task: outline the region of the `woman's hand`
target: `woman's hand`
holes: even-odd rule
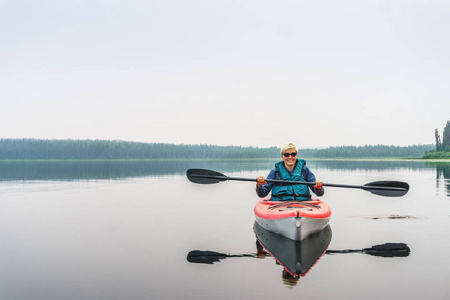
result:
[[[316,180],[316,186],[315,184],[314,188],[320,190],[322,188],[323,184],[323,182],[318,180]]]
[[[257,179],[257,187],[259,188],[263,185],[267,183],[265,180],[265,177],[263,176],[259,176],[255,179]]]

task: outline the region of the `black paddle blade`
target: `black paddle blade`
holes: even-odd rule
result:
[[[228,177],[223,174],[220,173],[215,171],[203,169],[191,169],[187,170],[186,175],[190,181],[195,183],[202,184],[212,184],[228,180]]]
[[[361,188],[374,194],[383,196],[392,197],[400,197],[404,195],[409,191],[409,187],[408,183],[404,182],[394,181],[378,181],[376,182],[372,182],[362,186]]]
[[[187,260],[192,263],[196,263],[213,264],[214,262],[218,262],[222,259],[224,259],[228,257],[228,255],[227,254],[211,251],[210,251],[193,250],[189,252],[187,256]]]
[[[384,243],[386,244],[375,245],[370,248],[366,248],[359,250],[350,249],[346,250],[327,250],[326,253],[329,254],[358,253],[364,253],[372,256],[385,257],[405,257],[409,256],[410,252],[410,248],[404,243]]]
[[[374,256],[387,257],[405,257],[409,256],[410,252],[410,248],[404,243],[384,243],[386,244],[377,245],[370,247],[372,248],[363,249],[363,252],[370,255]]]
[[[205,250],[207,251],[199,250],[193,250],[189,252],[187,256],[187,260],[191,263],[197,263],[212,264],[215,262],[219,262],[224,259],[226,258],[233,257],[249,257],[256,258],[258,257],[256,253],[254,254],[237,254],[233,255],[212,251]]]

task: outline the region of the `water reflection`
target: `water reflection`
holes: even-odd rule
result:
[[[443,184],[445,188],[447,197],[450,197],[450,161],[449,163],[443,162],[438,162],[434,163],[428,162],[427,164],[435,168],[436,168],[436,187],[438,191],[442,183]]]
[[[259,244],[258,255],[265,251],[271,255],[283,268],[282,276],[284,284],[293,285],[297,284],[299,278],[306,275],[310,270],[323,255],[331,242],[332,232],[329,225],[324,229],[317,233],[312,235],[301,241],[294,241],[285,237],[267,230],[263,228],[255,222],[254,225],[254,231]]]
[[[261,171],[262,174],[267,174],[274,166],[276,160],[177,160],[173,161],[135,160],[76,161],[0,161],[0,181],[17,180],[74,180],[105,179],[116,179],[151,176],[184,175],[187,169],[194,168],[204,168],[226,173]],[[429,169],[435,169],[437,173],[437,185],[443,180],[448,194],[450,194],[450,163],[432,163],[420,161],[396,160],[380,161],[308,160],[307,164],[314,169],[321,168],[327,170],[379,170],[402,169],[412,170]]]
[[[308,164],[317,167],[319,167],[330,170],[387,170],[402,169],[415,170],[427,168],[434,168],[430,166],[423,161],[417,160],[404,160],[398,159],[400,160],[316,160],[308,161]]]
[[[19,180],[87,180],[116,179],[151,176],[178,175],[185,174],[186,170],[193,167],[208,168],[212,168],[229,172],[237,172],[250,171],[259,168],[265,169],[272,165],[265,162],[255,163],[220,161],[163,161],[141,160],[119,160],[89,161],[0,161],[0,181]]]
[[[304,277],[325,253],[331,241],[332,236],[332,232],[329,225],[321,231],[316,233],[301,241],[295,241],[265,229],[256,222],[254,224],[254,231],[256,235],[256,240],[257,254],[238,254],[234,255],[211,251],[194,250],[189,252],[186,259],[191,263],[195,263],[212,264],[228,258],[243,257],[264,258],[269,255],[274,258],[277,264],[281,265],[283,268],[281,277],[284,283],[290,286],[296,285],[300,277]]]
[[[356,253],[365,254],[372,256],[391,258],[408,257],[411,251],[408,245],[404,243],[386,243],[373,246],[369,248],[357,249],[327,250],[332,238],[332,231],[330,225],[318,232],[301,241],[295,241],[265,229],[255,221],[253,229],[256,236],[256,244],[257,252],[246,254],[229,254],[206,250],[193,250],[188,253],[187,260],[191,263],[213,264],[221,261],[227,258],[235,258],[242,257],[263,259],[268,256],[273,257],[277,264],[283,267],[281,275],[283,283],[291,287],[297,285],[300,278],[306,276],[318,262],[322,256],[326,254],[330,255]]]

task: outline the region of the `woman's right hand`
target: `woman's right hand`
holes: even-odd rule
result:
[[[255,179],[257,179],[257,186],[258,188],[267,183],[265,180],[265,177],[263,176],[259,176]]]

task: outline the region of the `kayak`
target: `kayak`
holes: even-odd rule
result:
[[[254,224],[254,231],[259,244],[283,267],[285,271],[295,278],[299,276],[305,276],[325,253],[332,239],[332,232],[330,226],[328,225],[322,230],[311,235],[307,238],[301,241],[295,241],[281,235],[274,233],[263,228],[256,222]]]
[[[316,198],[306,201],[271,201],[269,196],[258,201],[254,208],[254,212],[257,223],[263,228],[286,237],[292,240],[299,241],[304,239],[313,234],[322,230],[328,225],[331,215],[331,211],[328,205],[324,202]]]

